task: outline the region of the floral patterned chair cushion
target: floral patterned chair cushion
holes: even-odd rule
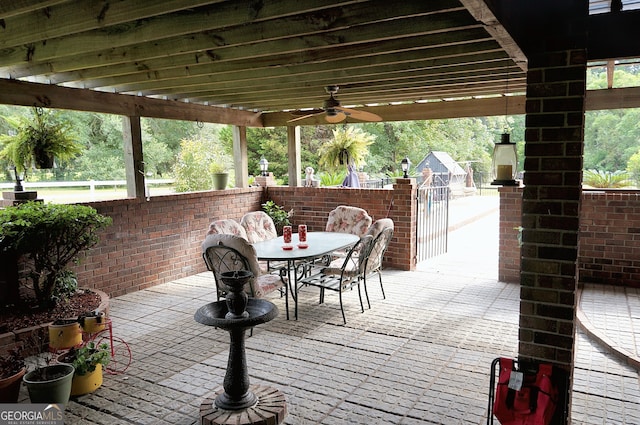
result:
[[[224,234],[233,235],[247,239],[247,235],[245,229],[236,220],[230,219],[221,219],[213,221],[210,225],[209,229],[206,235],[215,234]]]
[[[219,273],[226,271],[238,270],[246,267],[244,263],[253,274],[254,278],[249,281],[249,286],[245,288],[245,292],[251,297],[260,298],[271,292],[281,289],[285,293],[284,277],[274,274],[264,273],[260,270],[255,249],[246,239],[234,235],[218,234],[209,234],[205,239],[202,245],[203,254],[207,268],[213,272],[218,290],[218,299],[225,294],[224,285],[219,279]],[[242,261],[238,260],[235,254],[230,255],[226,254],[214,253],[217,249],[224,249],[225,247],[233,249],[243,257]],[[209,247],[214,247],[212,252],[208,252]]]
[[[388,218],[382,218],[384,219],[379,219],[374,222],[366,233],[372,235],[374,239],[386,228],[394,229],[394,223],[392,219]]]
[[[254,212],[249,212],[243,216],[240,223],[245,230],[246,231],[247,239],[250,243],[254,243],[265,240],[273,239],[278,236],[275,225],[270,216],[263,211],[256,211]]]
[[[372,219],[364,209],[351,206],[340,205],[330,212],[326,226],[326,231],[329,232],[350,233],[362,237],[366,234],[372,222]]]

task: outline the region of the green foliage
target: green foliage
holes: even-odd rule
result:
[[[341,185],[345,178],[347,174],[345,170],[340,171],[332,172],[322,172],[316,175],[320,180],[320,186],[337,186]]]
[[[624,171],[615,171],[615,172],[595,170],[586,170],[583,175],[583,183],[595,188],[619,188],[629,186],[630,182],[628,178],[628,174]]]
[[[349,164],[353,164],[357,167],[365,163],[365,159],[369,152],[369,147],[375,139],[372,135],[365,133],[361,128],[350,126],[342,128],[338,128],[333,131],[334,138],[329,142],[321,146],[319,151],[320,157],[319,162],[319,166],[331,171],[337,170],[341,165],[345,167]]]
[[[51,111],[45,112],[40,108],[32,108],[32,117],[4,117],[17,133],[13,135],[0,135],[1,148],[0,157],[10,161],[17,169],[20,174],[25,173],[33,165],[43,168],[40,160],[42,156],[55,158],[62,163],[67,162],[79,154],[82,150],[81,145],[76,142],[69,123],[58,119],[57,114]]]
[[[223,149],[219,141],[212,138],[204,139],[200,138],[182,139],[180,152],[173,170],[176,181],[175,192],[182,192],[208,190],[212,189],[213,185],[213,175],[214,173],[229,169],[232,162],[231,158]]]
[[[79,205],[49,204],[38,202],[28,202],[15,206],[10,206],[0,211],[0,251],[12,251],[25,256],[32,261],[28,264],[30,277],[39,305],[44,308],[53,306],[59,298],[69,291],[71,275],[65,270],[70,261],[76,261],[80,253],[98,243],[99,239],[98,232],[112,223],[112,218],[100,215],[94,208]]]
[[[97,344],[91,340],[85,345],[78,348],[72,348],[62,356],[61,361],[64,363],[69,363],[73,365],[75,369],[75,375],[79,375],[81,376],[95,371],[98,364],[105,366],[109,364],[110,360],[110,351],[107,343]]]
[[[627,163],[627,171],[629,174],[631,179],[635,181],[636,186],[640,186],[640,149],[638,152],[632,155]]]
[[[270,216],[274,223],[277,229],[281,229],[284,225],[291,225],[290,219],[293,215],[293,210],[285,211],[282,206],[277,205],[274,201],[270,200],[262,204],[262,208],[265,213]]]

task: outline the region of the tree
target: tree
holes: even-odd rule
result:
[[[219,140],[212,138],[195,138],[183,139],[180,145],[181,149],[175,164],[173,172],[176,180],[175,187],[175,192],[183,192],[204,190],[208,190],[212,188],[213,184],[214,165],[222,163],[229,167],[232,162],[231,158],[224,148]]]

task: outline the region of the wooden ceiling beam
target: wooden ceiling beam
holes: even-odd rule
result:
[[[195,66],[192,58],[185,56],[164,58],[141,64],[136,63],[86,70],[67,76],[64,73],[51,81],[59,84],[63,80],[87,81],[86,88],[107,87],[112,88],[122,84],[144,80],[151,81],[168,77],[172,78],[206,74],[217,75],[226,73],[234,74],[240,71],[249,71],[267,68],[287,70],[307,66],[312,73],[316,65],[321,67],[328,63],[352,60],[362,67],[402,62],[405,54],[415,59],[416,55],[410,51],[424,54],[423,58],[428,58],[434,55],[438,57],[455,54],[456,49],[466,49],[460,45],[470,43],[477,49],[487,50],[500,48],[496,43],[487,38],[481,38],[484,31],[479,28],[444,33],[432,34],[400,39],[391,39],[375,42],[369,42],[348,46],[339,45],[315,49],[287,51],[276,45],[267,50],[257,50],[259,56],[248,56],[240,52],[229,52],[229,60],[214,60],[208,57],[199,59]],[[447,53],[447,48],[452,49],[451,53]],[[119,75],[108,79],[110,75]],[[358,66],[354,62],[350,66]]]
[[[187,34],[202,33],[227,27],[247,25],[254,22],[318,10],[318,1],[308,0],[269,2],[263,2],[258,11],[247,7],[246,2],[235,0],[189,10],[180,13],[164,14],[138,20],[134,19],[116,25],[103,27],[88,31],[78,32],[69,36],[41,38],[46,32],[37,27],[30,29],[41,39],[33,39],[29,42],[13,32],[19,32],[18,24],[13,24],[9,20],[6,28],[0,32],[0,49],[7,49],[7,56],[3,60],[3,64],[19,64],[27,58],[31,61],[39,62],[61,57],[83,54],[120,47],[130,47],[145,42],[151,42]],[[332,2],[331,7],[335,7],[365,0],[351,0],[347,1]],[[63,20],[47,24],[52,27],[57,26],[67,27],[68,23]],[[94,16],[78,14],[81,19],[93,21]],[[156,1],[156,5],[162,6],[165,1]],[[215,37],[211,37],[212,45],[216,45]],[[82,4],[91,3],[84,0],[77,0]],[[124,2],[129,6],[137,2]],[[17,51],[13,53],[9,48]]]
[[[192,0],[188,2],[181,0],[138,0],[131,2],[117,1],[113,2],[74,0],[43,8],[33,9],[27,13],[22,14],[6,19],[4,28],[0,32],[0,48],[4,48],[37,43],[44,41],[42,37],[46,34],[47,39],[61,38],[73,34],[95,30],[101,30],[105,28],[143,19],[159,20],[166,19],[161,16],[188,8],[194,8],[218,3],[224,0]]]
[[[69,0],[8,0],[6,1],[0,1],[0,19],[5,19],[34,11],[39,9],[48,8],[67,1]]]
[[[182,54],[204,52],[216,47],[229,48],[256,43],[263,43],[267,41],[342,30],[368,23],[397,19],[398,14],[411,16],[432,13],[447,5],[451,0],[441,0],[428,3],[424,5],[416,2],[403,2],[392,8],[386,7],[383,0],[337,7],[301,15],[287,16],[266,21],[252,22],[237,26],[209,29],[173,37],[169,31],[166,38],[119,47],[110,46],[109,48],[46,60],[51,70],[57,72],[65,72],[77,69],[86,69],[129,62],[137,62],[166,57],[168,52],[178,52]],[[5,57],[1,63],[12,64],[11,73],[16,78],[20,78],[28,69],[28,64],[24,64],[24,55],[15,55],[13,59]],[[29,63],[33,65],[43,62],[36,56]],[[216,21],[212,19],[212,28]]]
[[[402,85],[409,88],[417,84],[426,84],[447,79],[454,81],[471,78],[478,75],[491,73],[493,78],[497,80],[499,75],[505,75],[502,80],[506,80],[505,65],[497,60],[494,66],[486,62],[481,62],[464,66],[453,66],[436,69],[427,68],[410,71],[401,71],[385,73],[374,73],[358,75],[351,73],[347,76],[337,73],[331,76],[324,75],[319,79],[313,78],[313,75],[303,76],[305,85],[313,85],[318,87],[318,93],[326,95],[321,88],[328,81],[333,81],[332,85],[336,85],[342,88],[342,92],[349,95],[354,87],[362,86],[369,88],[383,84]],[[300,77],[294,79],[277,82],[281,85],[290,85],[290,89],[271,86],[272,81],[260,79],[230,83],[226,86],[217,84],[190,84],[190,80],[182,81],[179,85],[162,87],[156,94],[152,91],[142,91],[142,95],[172,94],[202,92],[212,97],[221,96],[259,96],[258,93],[265,95],[273,92],[273,97],[280,99],[297,99],[296,103],[301,103],[305,101],[299,87]],[[254,99],[259,102],[259,97]]]
[[[38,106],[50,108],[65,109],[123,115],[206,122],[231,124],[233,125],[261,127],[261,114],[234,109],[147,98],[135,96],[61,87],[53,85],[32,83],[0,78],[0,104],[6,104],[28,106]]]
[[[146,81],[139,81],[122,85],[105,84],[120,92],[133,91],[152,94],[154,90],[162,90],[167,88],[206,85],[212,90],[217,88],[230,89],[260,86],[299,85],[302,80],[306,86],[314,84],[320,86],[330,81],[340,85],[343,80],[353,81],[370,77],[381,76],[392,78],[417,72],[425,74],[445,72],[459,67],[463,69],[471,69],[497,65],[508,66],[511,62],[501,49],[490,50],[496,46],[493,42],[485,42],[487,50],[483,51],[478,44],[464,44],[431,49],[427,59],[424,51],[416,50],[393,54],[388,59],[377,55],[366,62],[360,59],[340,59],[304,65],[298,64],[285,67],[264,67],[238,70],[233,73],[202,73],[203,69],[198,69],[198,74]]]
[[[406,93],[410,91],[418,91],[423,92],[430,91],[435,93],[445,88],[451,88],[459,91],[462,87],[467,91],[472,85],[490,83],[496,87],[501,87],[500,91],[505,92],[506,82],[509,78],[511,84],[525,84],[525,78],[510,78],[508,73],[496,68],[493,72],[489,70],[466,75],[462,74],[446,74],[431,76],[414,75],[404,79],[396,79],[389,81],[376,81],[370,80],[359,82],[350,81],[346,83],[337,84],[341,89],[335,97],[345,104],[357,104],[356,99],[361,98],[377,99],[377,94],[392,93]],[[272,108],[276,105],[280,105],[285,108],[291,108],[291,104],[306,103],[316,101],[318,108],[328,96],[323,90],[318,90],[317,95],[301,99],[300,89],[295,86],[284,89],[271,89],[265,86],[255,90],[248,90],[212,91],[205,87],[187,92],[179,92],[174,94],[175,98],[191,99],[195,101],[206,99],[211,103],[226,104],[261,105],[267,105]],[[406,100],[413,100],[409,96]]]

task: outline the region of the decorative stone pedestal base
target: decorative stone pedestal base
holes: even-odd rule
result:
[[[253,392],[257,396],[258,400],[256,404],[252,407],[236,411],[226,410],[219,409],[215,404],[215,398],[225,390],[221,387],[218,387],[213,394],[207,397],[201,405],[200,411],[201,425],[247,425],[251,424],[260,425],[276,425],[282,423],[286,415],[286,401],[283,393],[274,388],[262,385],[250,385],[249,391]]]

